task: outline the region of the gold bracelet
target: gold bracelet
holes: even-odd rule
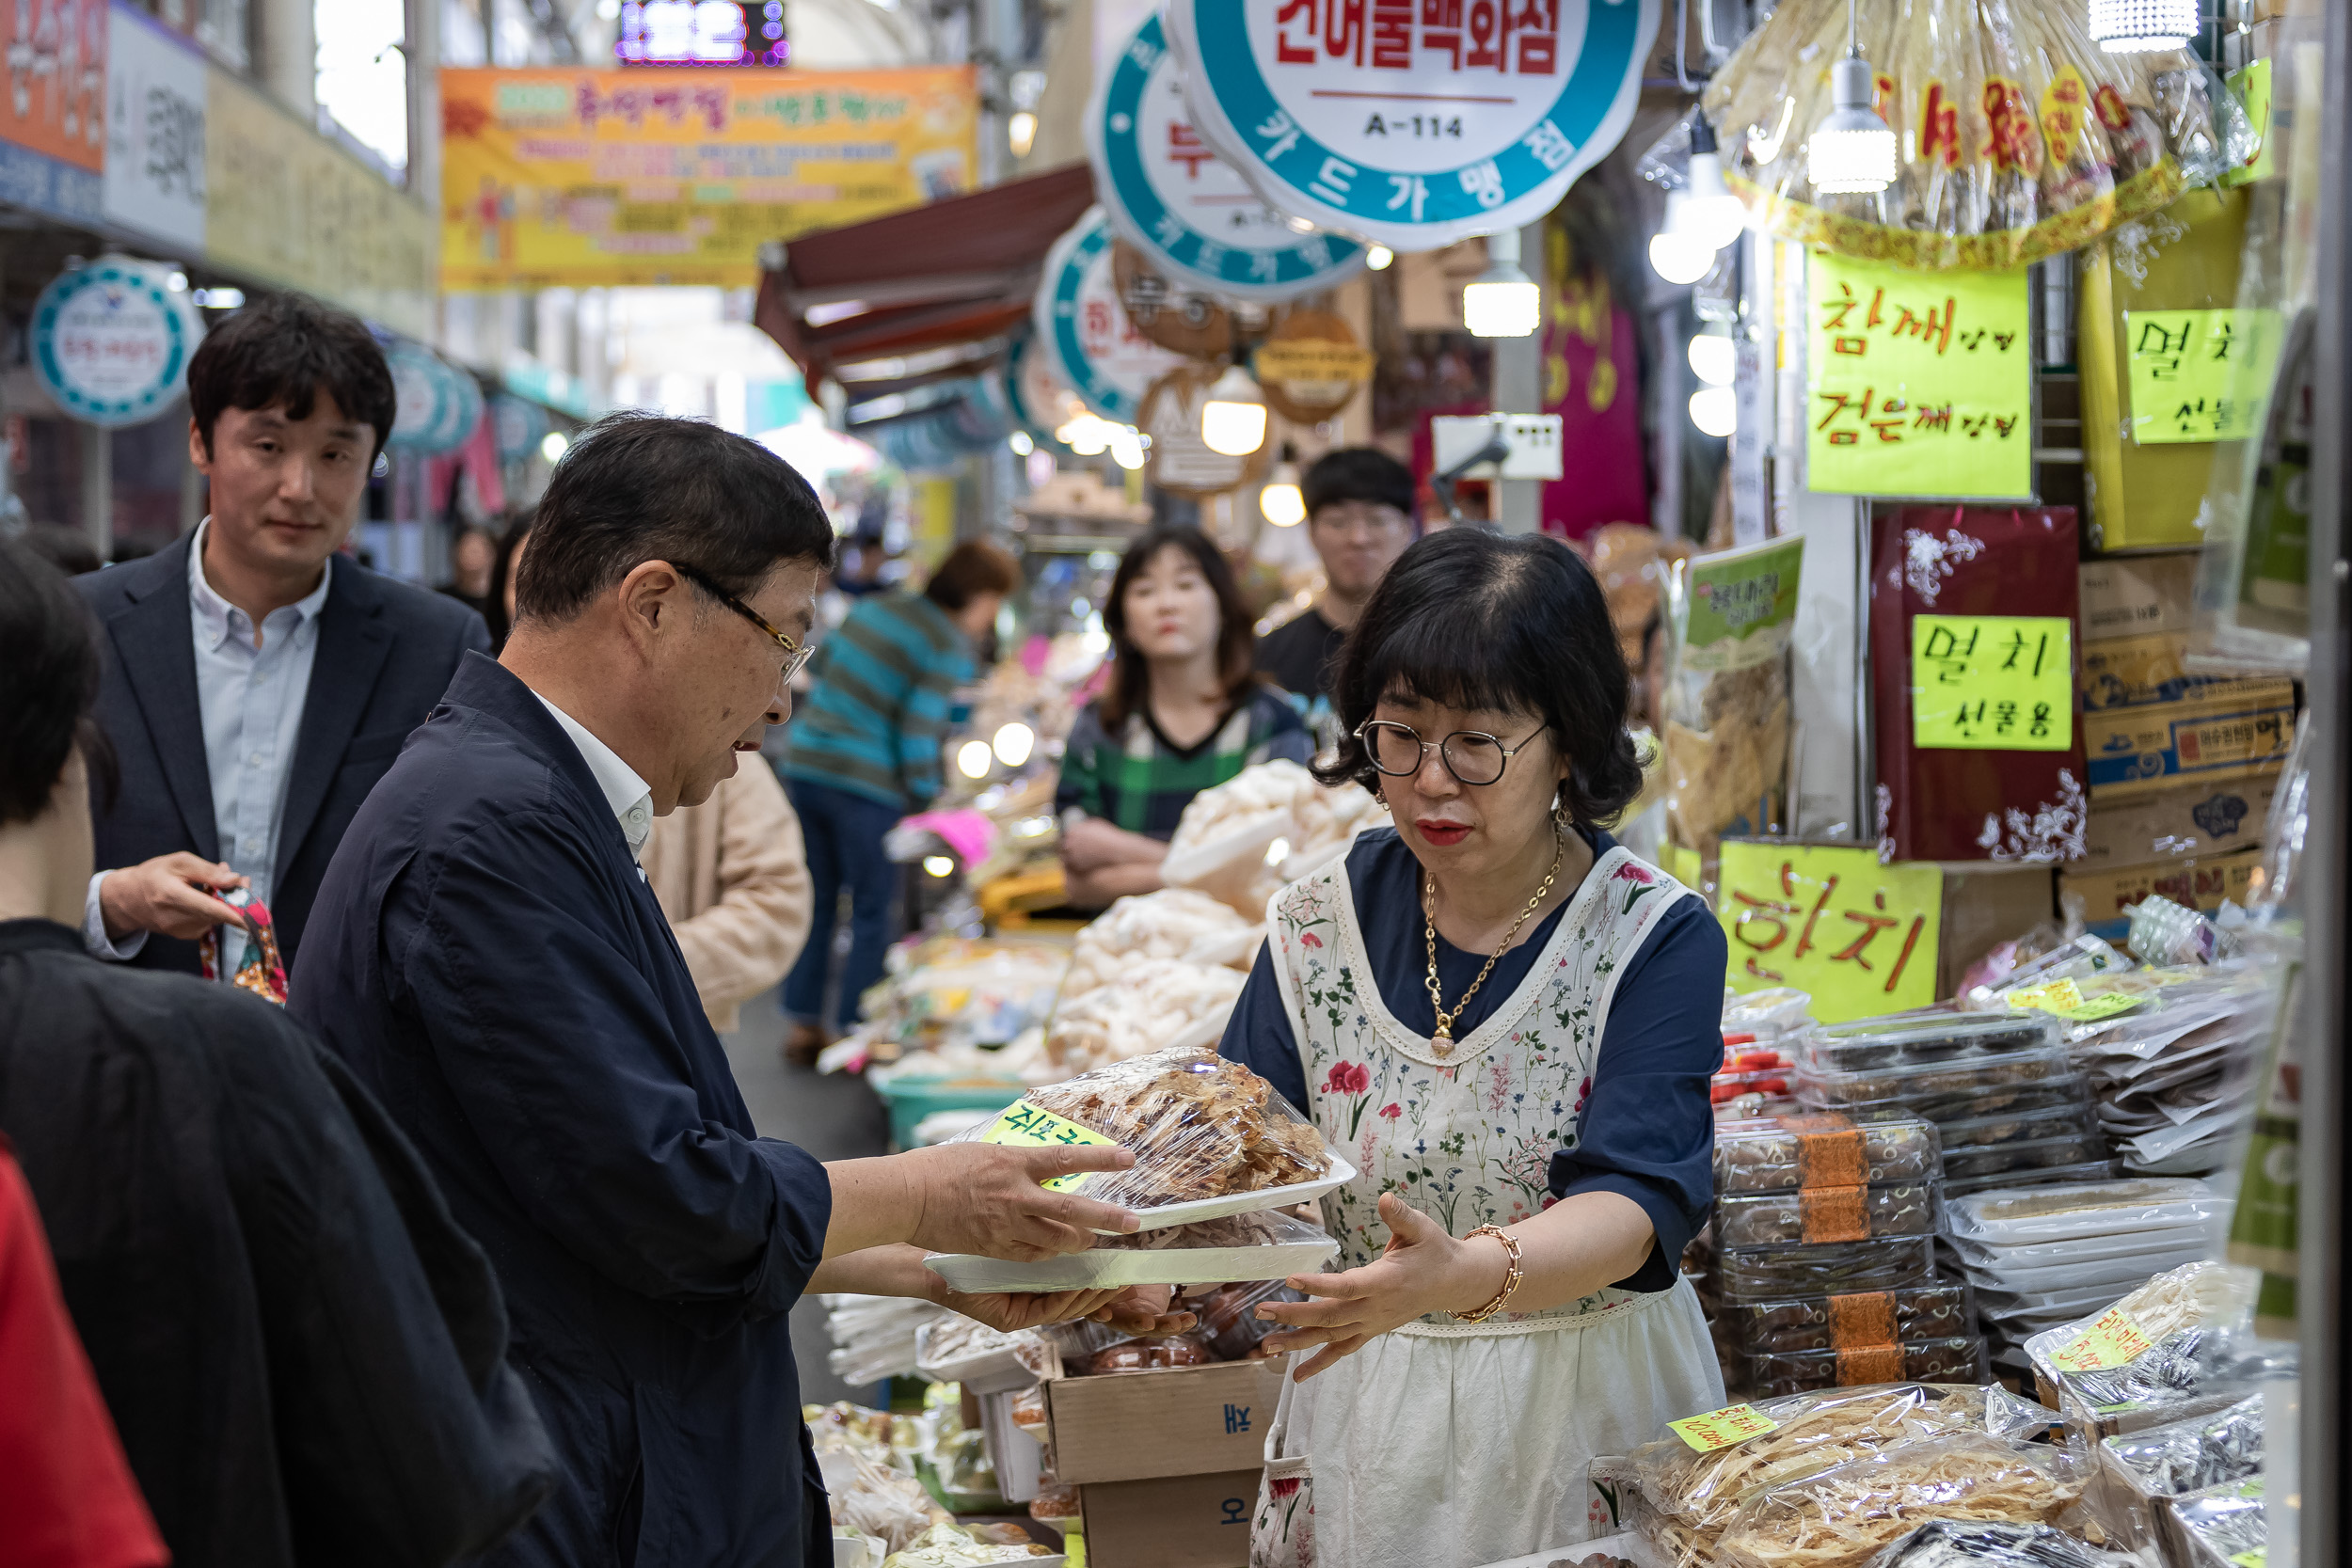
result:
[[[1502,1243],[1507,1255],[1507,1269],[1505,1280],[1498,1293],[1479,1309],[1469,1314],[1456,1314],[1459,1321],[1474,1323],[1485,1322],[1500,1312],[1521,1283],[1523,1276],[1520,1265],[1521,1248],[1518,1240],[1491,1223],[1475,1227],[1463,1240],[1482,1235],[1491,1235]]]

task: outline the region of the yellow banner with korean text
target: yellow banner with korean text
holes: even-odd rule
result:
[[[1932,863],[1881,864],[1875,848],[1726,840],[1720,847],[1717,910],[1728,941],[1727,982],[1738,992],[1788,985],[1810,993],[1812,1017],[1834,1023],[1926,1006],[1935,1002],[1943,891],[1942,870]]]
[[[2026,499],[2033,494],[2031,353],[2026,273],[1916,272],[1816,251],[1807,258],[1807,485],[1813,492],[1923,498]]]
[[[756,281],[758,245],[902,210],[973,188],[977,172],[977,97],[975,70],[960,67],[845,72],[749,70],[444,70],[441,281],[447,291],[664,284],[747,286]]]
[[[2075,678],[2072,655],[2072,621],[2066,617],[1922,615],[1913,618],[1913,744],[1916,749],[2071,751]]]

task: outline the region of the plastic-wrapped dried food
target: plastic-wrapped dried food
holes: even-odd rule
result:
[[[2092,1128],[2070,1128],[2058,1132],[1952,1148],[1946,1156],[1946,1175],[1962,1180],[2013,1171],[2058,1170],[2096,1163],[2108,1155],[2105,1137]]]
[[[1043,1059],[1062,1075],[1084,1072],[1169,1050],[1215,1048],[1246,981],[1246,974],[1232,966],[1144,957],[1120,965],[1113,974],[1083,993],[1065,998],[1056,1008],[1043,1035]]]
[[[1951,1178],[1944,1184],[1947,1200],[1988,1190],[2056,1183],[2088,1184],[2117,1180],[2123,1172],[2112,1157],[2087,1161],[2079,1164],[2043,1167],[2028,1164]]]
[[[1738,1338],[1750,1352],[1810,1352],[1950,1338],[1968,1332],[1967,1290],[1961,1284],[1941,1282],[1889,1291],[1794,1298],[1722,1308]]]
[[[1002,1119],[964,1136],[984,1141],[1086,1143],[1104,1139],[1134,1150],[1137,1162],[1129,1171],[1091,1173],[1074,1183],[1088,1196],[1139,1211],[1146,1225],[1178,1223],[1303,1200],[1355,1174],[1327,1151],[1319,1132],[1247,1068],[1199,1050],[1175,1049],[1106,1066],[1057,1085],[1030,1090]],[[1233,1197],[1261,1194],[1266,1201],[1234,1201],[1203,1214],[1193,1207],[1200,1201]],[[1152,1215],[1178,1204],[1184,1212]],[[1024,1116],[1036,1125],[1011,1128]]]
[[[2263,1484],[2259,1477],[2166,1500],[2161,1506],[2172,1544],[2171,1560],[2191,1568],[2221,1568],[2249,1560],[2249,1554],[2266,1554],[2268,1537]]]
[[[2085,1082],[2078,1077],[2071,1081],[2077,1098],[2071,1102],[2026,1108],[2011,1108],[1994,1115],[1943,1121],[1938,1129],[1947,1152],[1958,1152],[2074,1135],[2080,1139],[2094,1136],[2098,1119]]]
[[[1317,1226],[1279,1212],[1263,1211],[1119,1236],[1103,1236],[1089,1251],[1028,1262],[1016,1262],[973,1255],[930,1255],[924,1263],[953,1288],[966,1292],[1046,1291],[1269,1279],[1319,1271],[1337,1253],[1337,1243]]]
[[[1863,1568],[1873,1555],[1924,1524],[1939,1518],[2052,1523],[2081,1497],[2087,1483],[2080,1462],[2068,1449],[1976,1433],[1959,1433],[1886,1447],[1752,1497],[1724,1528],[1715,1544],[1720,1560],[1736,1568],[1783,1568],[1795,1561],[1816,1568]]]
[[[1807,1045],[1808,1064],[1836,1071],[1865,1071],[1883,1068],[1948,1065],[2048,1050],[2059,1038],[2053,1021],[2040,1013],[1996,1015],[1939,1013],[1896,1015],[1823,1028]]]
[[[1183,1306],[1199,1316],[1199,1334],[1220,1357],[1229,1360],[1246,1359],[1263,1339],[1282,1325],[1258,1317],[1255,1308],[1264,1301],[1295,1302],[1306,1299],[1279,1280],[1226,1284],[1204,1293],[1188,1292]]]
[[[1120,899],[1076,935],[1060,997],[1063,1005],[1116,979],[1127,966],[1144,959],[1167,959],[1248,970],[1263,939],[1263,928],[1207,894],[1186,888],[1168,888]]]
[[[2113,1459],[2138,1478],[2142,1490],[2153,1495],[2176,1496],[2240,1481],[2262,1471],[2265,1421],[2261,1398],[2249,1396],[2214,1416],[2174,1422],[2103,1440]]]
[[[1962,1335],[1921,1340],[1823,1350],[1755,1352],[1748,1357],[1749,1386],[1756,1396],[1767,1397],[1903,1380],[1941,1383],[1968,1383],[1982,1380],[1986,1349],[1982,1338]]]
[[[1933,1178],[1938,1172],[1938,1139],[1934,1126],[1907,1113],[1888,1112],[1850,1116],[1835,1113],[1782,1115],[1717,1122],[1714,1149],[1716,1189],[1723,1195],[1785,1191],[1814,1187],[1832,1187]]]
[[[2104,1414],[2114,1408],[2162,1405],[2229,1391],[2236,1383],[2233,1363],[2236,1338],[2250,1324],[2257,1275],[2251,1269],[2198,1261],[2155,1277],[2102,1312],[2033,1336],[2026,1346],[2038,1375],[2058,1389],[2062,1409]]]
[[[1080,1497],[1076,1486],[1066,1483],[1057,1483],[1041,1489],[1039,1496],[1028,1504],[1029,1517],[1042,1521],[1075,1519],[1081,1516]]]
[[[1854,1243],[1788,1244],[1721,1249],[1715,1257],[1715,1276],[1724,1303],[1769,1301],[1802,1295],[1836,1294],[1892,1290],[1933,1281],[1933,1238],[1924,1236]]]
[[[1945,1227],[1951,1235],[1995,1244],[2053,1242],[2125,1232],[2160,1229],[2209,1222],[2227,1211],[2227,1203],[2202,1182],[2186,1179],[2139,1179],[2085,1185],[2045,1185],[1979,1193],[1948,1203]]]
[[[1049,1548],[1030,1542],[1011,1543],[983,1539],[978,1528],[950,1524],[934,1527],[905,1548],[887,1557],[882,1568],[979,1568],[983,1565],[1026,1561],[1058,1555]]]
[[[1791,1192],[1728,1196],[1718,1199],[1712,1223],[1719,1246],[1734,1248],[1787,1243],[1853,1243],[1874,1238],[1928,1236],[1935,1230],[1935,1187],[1931,1181],[1908,1181],[1869,1186],[1817,1187]]]
[[[1218,1359],[1196,1336],[1183,1335],[1125,1340],[1094,1354],[1085,1370],[1086,1375],[1107,1375],[1159,1370],[1211,1364]]]
[[[1830,1108],[1900,1107],[1936,1122],[2036,1106],[2076,1102],[2084,1092],[2063,1043],[2011,1055],[1965,1058],[1950,1063],[1891,1067],[1844,1072],[1805,1063],[1797,1077],[1798,1097],[1807,1104]]]
[[[1867,1568],[2139,1568],[2139,1559],[2106,1552],[2049,1525],[1953,1520],[1940,1520],[1923,1526],[1871,1558]]]

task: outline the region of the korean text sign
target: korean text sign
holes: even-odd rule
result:
[[[1806,452],[1809,489],[1823,493],[1947,498],[2023,498],[2032,494],[2031,368],[2026,273],[1921,272],[1817,252],[1808,258]]]
[[[1039,1148],[1114,1146],[1117,1141],[1024,1101],[1013,1104],[980,1134],[980,1142],[1002,1145]],[[1065,1192],[1077,1190],[1088,1180],[1087,1172],[1057,1178],[1042,1183],[1047,1189]]]
[[[1943,890],[1941,869],[1930,863],[1880,864],[1876,849],[1725,840],[1721,846],[1718,912],[1728,938],[1727,983],[1741,993],[1785,984],[1809,992],[1816,1020],[1837,1022],[1925,1006],[1935,1001]]]
[[[441,72],[444,135],[440,271],[445,289],[474,290],[542,285],[753,284],[758,245],[911,207],[970,188],[976,172],[977,101],[974,70],[960,67],[840,73],[751,70],[446,70]]]
[[[2277,314],[2263,309],[2128,310],[2124,316],[2133,439],[2139,445],[2239,440],[2259,435],[2281,331]]]
[[[2065,617],[1979,616],[1918,614],[1912,623],[1914,746],[1922,750],[2070,751],[2074,743],[2073,715],[2075,689],[2072,653],[2072,621]]]

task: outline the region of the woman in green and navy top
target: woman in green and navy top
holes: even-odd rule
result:
[[[1063,821],[1061,853],[1071,905],[1100,910],[1120,896],[1157,890],[1168,842],[1192,797],[1256,764],[1280,757],[1304,764],[1312,755],[1311,738],[1292,706],[1254,674],[1251,622],[1226,561],[1197,528],[1163,526],[1132,545],[1114,578],[1103,616],[1115,649],[1109,689],[1078,716],[1065,750],[1056,807]]]
[[[883,850],[883,837],[900,817],[924,808],[941,790],[940,740],[949,724],[956,690],[975,676],[974,649],[1020,579],[1018,562],[993,544],[972,540],[949,552],[919,594],[895,593],[864,597],[820,646],[810,666],[814,690],[792,719],[789,757],[782,768],[790,799],[802,823],[814,895],[814,914],[806,943],[784,988],[784,1010],[793,1025],[785,1049],[791,1059],[812,1061],[823,1043],[852,1027],[862,993],[882,977],[889,941],[896,871]],[[829,1019],[824,1014],[838,897],[845,886],[851,895],[851,942]]]

